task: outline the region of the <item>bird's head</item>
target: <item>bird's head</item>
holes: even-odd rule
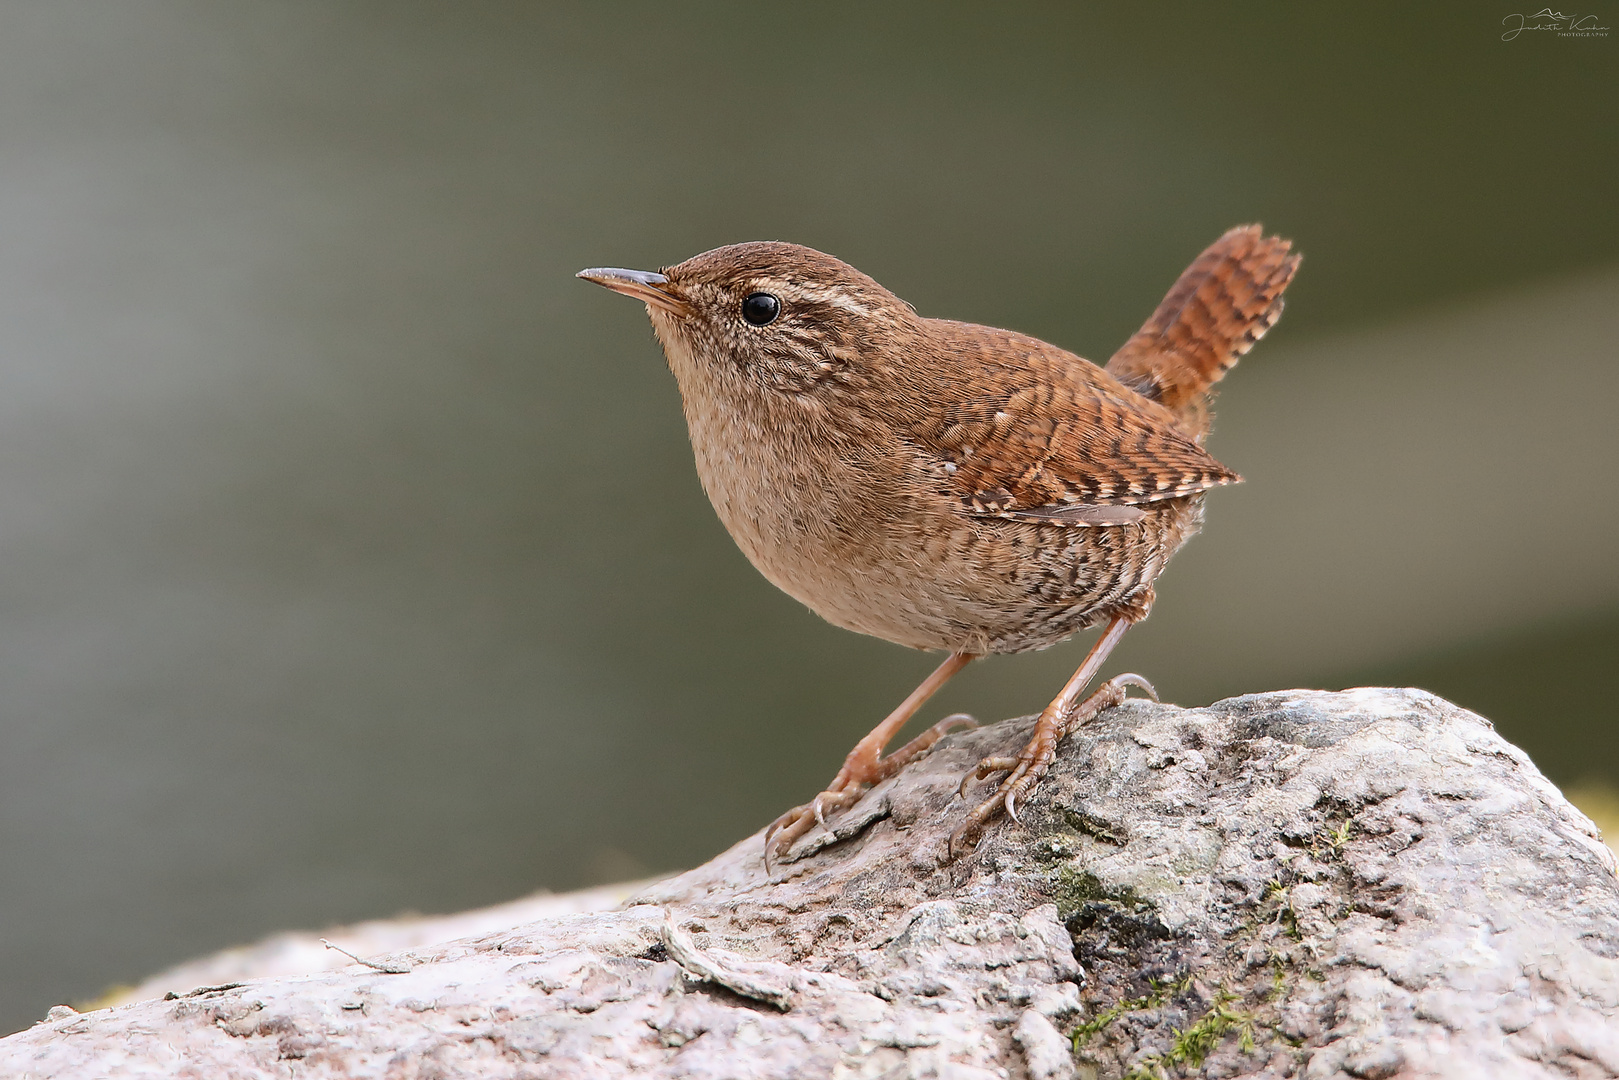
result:
[[[847,374],[857,374],[863,357],[879,353],[917,318],[912,308],[871,278],[838,259],[804,246],[775,242],[753,242],[717,248],[656,273],[612,268],[586,269],[577,276],[645,302],[656,331],[683,386],[688,377],[743,378],[760,388],[800,395]]]

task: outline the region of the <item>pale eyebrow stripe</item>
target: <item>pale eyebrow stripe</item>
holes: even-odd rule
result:
[[[774,291],[785,301],[797,299],[836,307],[858,316],[868,317],[873,314],[872,309],[851,298],[840,290],[770,279],[757,279],[754,287],[763,291]]]

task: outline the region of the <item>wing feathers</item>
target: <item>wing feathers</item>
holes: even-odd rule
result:
[[[928,385],[915,431],[916,446],[937,465],[946,491],[971,514],[1071,526],[1106,527],[1140,521],[1147,504],[1191,495],[1241,480],[1199,445],[1209,426],[1206,405],[1213,384],[1278,320],[1283,293],[1300,263],[1287,241],[1265,236],[1257,224],[1230,229],[1191,264],[1143,327],[1111,359],[1105,370],[1045,342],[1012,332],[931,319],[931,338],[950,355],[943,369],[960,375],[955,383]]]
[[[922,412],[912,435],[919,450],[936,464],[943,488],[973,514],[1070,526],[1114,526],[1140,520],[1147,504],[1197,493],[1239,480],[1181,429],[1170,411],[1137,395],[1090,362],[1028,336],[961,324],[936,325],[938,337],[954,355],[953,371],[986,373],[984,377],[934,389],[941,400]]]

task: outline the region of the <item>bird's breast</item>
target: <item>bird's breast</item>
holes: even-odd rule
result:
[[[942,481],[944,465],[902,435],[896,426],[874,422],[848,409],[826,409],[813,394],[768,396],[705,371],[682,377],[681,358],[671,349],[670,361],[680,382],[699,478],[717,513],[744,554],[768,580],[835,625],[919,649],[1013,652],[1052,645],[1104,617],[1110,606],[1126,604],[1150,585],[1176,547],[1197,528],[1201,498],[1166,500],[1134,524],[1090,528],[1012,521],[973,514]]]

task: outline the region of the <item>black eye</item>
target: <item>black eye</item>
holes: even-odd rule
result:
[[[774,321],[780,313],[781,305],[778,298],[768,293],[758,292],[748,296],[742,303],[742,314],[745,320],[754,326],[764,326]]]

